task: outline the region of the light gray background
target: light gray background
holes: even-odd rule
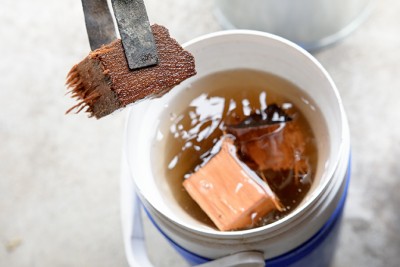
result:
[[[65,96],[65,77],[72,65],[88,54],[89,48],[80,1],[22,0],[0,0],[0,7],[0,262],[0,266],[127,266],[122,241],[119,204],[119,179],[122,138],[126,111],[100,120],[88,119],[85,114],[64,116],[64,111],[76,102]],[[377,1],[376,7],[365,23],[346,39],[314,54],[332,76],[338,87],[348,114],[351,129],[353,158],[352,180],[345,212],[344,225],[334,266],[397,266],[399,261],[400,241],[400,100],[400,2],[395,0]],[[172,36],[182,43],[200,35],[221,29],[212,13],[213,0],[170,0],[166,1],[146,0],[150,21],[167,26]],[[183,262],[146,221],[149,244],[152,248],[151,256],[156,266],[182,266]]]

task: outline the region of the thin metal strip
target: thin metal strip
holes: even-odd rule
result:
[[[157,49],[151,29],[143,0],[111,0],[119,31],[127,60],[130,69],[136,69],[157,64],[158,60],[157,53]]]
[[[116,39],[116,34],[112,16],[108,7],[107,0],[82,0],[83,11],[84,11],[85,22],[91,50],[95,50],[105,44],[107,44]]]

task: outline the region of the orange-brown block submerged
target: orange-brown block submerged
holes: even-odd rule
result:
[[[122,108],[129,104],[146,98],[162,96],[182,81],[196,74],[194,58],[190,53],[186,51],[173,39],[169,35],[168,31],[165,27],[158,25],[152,25],[151,27],[157,47],[158,57],[159,62],[155,66],[134,70],[130,70],[127,63],[121,41],[119,39],[92,52],[82,61],[73,67],[69,73],[67,79],[67,85],[71,88],[72,96],[78,100],[78,104],[71,108],[67,113],[76,109],[77,113],[83,109],[93,116],[100,118],[107,115],[120,108]]]
[[[225,231],[249,228],[255,224],[266,214],[275,209],[280,209],[280,202],[268,186],[269,185],[263,183],[259,177],[239,160],[236,155],[236,148],[233,143],[233,139],[229,137],[224,137],[220,152],[215,155],[212,159],[191,176],[183,182],[183,185],[192,198],[194,199],[220,230]]]

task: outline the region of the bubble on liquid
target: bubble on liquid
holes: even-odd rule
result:
[[[181,114],[178,116],[177,117],[175,120],[176,123],[180,122],[185,116],[184,114]]]
[[[287,103],[284,103],[281,105],[282,109],[290,109],[294,106],[293,105],[292,103],[285,102]]]
[[[207,127],[205,127],[201,132],[200,131],[196,140],[199,142],[203,141],[204,140],[208,137],[211,130],[210,126]]]
[[[247,99],[243,99],[242,101],[243,109],[243,113],[245,116],[249,116],[250,115],[252,110],[250,105],[250,101]]]
[[[182,149],[182,151],[183,151],[193,146],[193,143],[191,142],[186,142]]]
[[[176,165],[178,161],[178,155],[176,155],[170,162],[168,165],[168,169],[173,169]]]
[[[193,111],[190,111],[189,114],[190,119],[192,119],[192,120],[196,118],[197,118],[197,114]]]
[[[172,124],[170,127],[170,132],[174,134],[175,132],[176,134],[177,129],[176,128],[176,124]]]
[[[196,119],[192,119],[191,124],[191,126],[193,126],[197,124],[198,122],[198,120]]]
[[[222,131],[226,130],[225,129],[225,125],[224,121],[221,121],[219,124],[218,128]]]
[[[235,101],[233,100],[235,99],[230,99],[228,111],[228,114],[232,111],[236,109],[237,105]]]
[[[263,120],[265,120],[267,117],[267,115],[265,111],[267,108],[267,102],[266,97],[267,99],[267,93],[264,91],[260,93],[259,97],[260,105],[261,115]]]

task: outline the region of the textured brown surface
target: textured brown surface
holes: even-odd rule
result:
[[[194,58],[190,53],[184,50],[174,39],[170,38],[168,31],[165,27],[158,25],[152,25],[152,29],[157,47],[159,62],[157,66],[131,71],[129,68],[123,50],[121,40],[117,40],[90,53],[88,57],[72,68],[68,76],[67,85],[71,88],[72,96],[81,101],[69,111],[77,108],[77,112],[85,108],[93,116],[99,118],[109,114],[119,108],[124,107],[129,104],[148,97],[159,97],[166,93],[182,81],[196,74]]]

